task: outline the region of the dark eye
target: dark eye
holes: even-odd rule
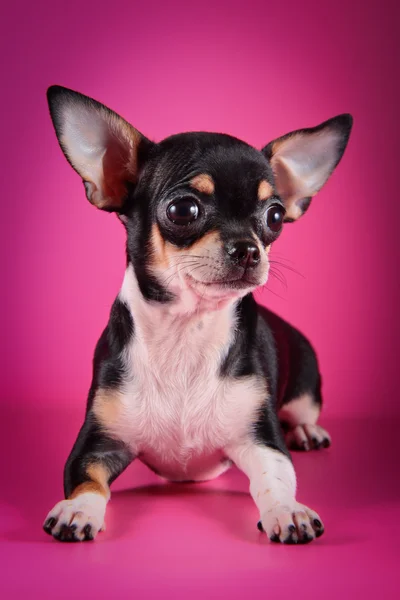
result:
[[[199,214],[199,208],[197,204],[193,199],[189,198],[183,198],[172,203],[168,206],[167,211],[167,215],[170,221],[178,225],[187,225],[191,223],[196,220]]]
[[[281,230],[283,223],[285,211],[280,205],[276,205],[270,207],[267,212],[267,224],[270,230],[277,233]]]

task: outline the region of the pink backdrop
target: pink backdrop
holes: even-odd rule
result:
[[[1,589],[6,600],[61,598],[192,598],[263,599],[277,590],[279,598],[303,600],[322,593],[325,600],[398,597],[399,481],[395,445],[400,411],[398,400],[399,317],[397,190],[399,75],[397,1],[304,0],[181,2],[79,0],[26,2],[2,3],[0,19],[1,187],[1,332],[0,533]],[[287,227],[273,254],[303,276],[284,268],[288,291],[274,281],[261,300],[305,331],[318,349],[324,378],[327,426],[334,440],[332,449],[293,456],[299,481],[299,499],[317,509],[326,524],[326,534],[306,548],[270,545],[255,527],[258,516],[244,475],[234,469],[215,481],[194,486],[165,484],[137,461],[116,481],[107,515],[107,529],[93,544],[59,545],[40,529],[48,510],[62,498],[62,469],[81,422],[90,380],[93,349],[122,280],[124,265],[124,233],[115,216],[96,211],[85,199],[81,182],[61,155],[48,114],[44,91],[55,83],[74,88],[108,104],[154,140],[183,130],[204,129],[231,133],[259,147],[291,129],[314,125],[340,112],[351,112],[355,119],[353,134],[343,162],[302,221]]]
[[[1,27],[2,61],[1,126],[2,182],[2,314],[3,322],[2,393],[6,403],[40,406],[65,404],[83,407],[90,382],[92,352],[122,279],[124,267],[124,234],[116,218],[96,210],[86,202],[80,178],[70,169],[58,147],[47,110],[45,91],[54,82],[75,89],[105,102],[155,141],[178,131],[206,129],[230,133],[259,147],[293,128],[312,126],[340,112],[351,112],[355,119],[353,134],[343,162],[302,221],[288,226],[275,248],[275,255],[303,276],[282,268],[287,280],[287,291],[274,281],[261,300],[305,331],[318,349],[323,373],[327,415],[369,415],[380,409],[388,415],[399,412],[396,383],[399,348],[397,209],[397,114],[399,95],[395,2],[294,2],[207,2],[176,5],[170,2],[69,2],[11,3]]]

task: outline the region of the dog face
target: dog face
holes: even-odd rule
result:
[[[241,296],[266,282],[268,273],[268,249],[281,231],[285,210],[283,203],[274,191],[272,169],[262,154],[239,140],[219,134],[192,133],[178,135],[161,142],[144,167],[142,177],[129,203],[126,214],[129,256],[140,278],[140,260],[144,263],[146,271],[142,279],[147,282],[151,276],[162,295],[169,294],[181,300],[179,306],[189,311],[195,307],[220,308],[230,300]]]
[[[48,92],[50,111],[60,144],[69,162],[83,179],[88,199],[99,208],[117,213],[126,228],[128,259],[133,265],[141,292],[147,300],[172,304],[179,311],[191,312],[198,309],[217,310],[266,282],[268,275],[268,251],[281,232],[283,223],[296,220],[307,210],[314,195],[324,184],[342,157],[351,130],[352,120],[349,115],[341,115],[314,128],[295,131],[272,142],[260,151],[231,136],[212,133],[188,133],[172,136],[157,144],[150,141],[120,117],[98,102],[67,89],[53,85]]]

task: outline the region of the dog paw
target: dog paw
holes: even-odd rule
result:
[[[72,542],[93,540],[99,531],[104,529],[104,518],[106,506],[106,500],[100,494],[90,493],[83,493],[75,498],[61,501],[49,512],[43,525],[44,531],[59,541]]]
[[[331,438],[327,431],[319,425],[299,425],[287,432],[286,437],[286,442],[289,449],[308,451],[312,449],[328,448],[331,444]]]
[[[265,532],[271,541],[286,544],[306,544],[321,536],[324,532],[324,526],[318,514],[304,505],[296,503],[294,507],[284,506],[278,506],[268,510],[261,518],[257,525],[259,530]]]

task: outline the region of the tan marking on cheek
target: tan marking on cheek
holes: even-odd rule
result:
[[[153,266],[162,268],[162,267],[166,268],[168,265],[165,263],[167,262],[165,245],[166,243],[162,236],[157,223],[152,226],[151,236],[151,240],[152,256],[151,261]]]
[[[212,195],[215,190],[215,185],[213,180],[210,175],[206,174],[200,174],[193,178],[190,182],[191,187],[192,187],[201,193],[208,195]]]
[[[190,255],[195,255],[199,266],[202,260],[197,258],[202,255],[206,259],[222,249],[222,243],[218,232],[209,232],[203,236],[189,248],[179,249],[163,239],[162,235],[157,224],[153,224],[151,235],[151,244],[152,252],[151,265],[155,271],[159,273],[170,268],[169,273],[173,272],[172,266],[179,264],[180,255],[184,254],[187,259]],[[186,264],[190,264],[189,259]],[[185,263],[183,262],[183,268]]]
[[[199,255],[200,252],[205,251],[204,256],[206,258],[209,250],[211,254],[216,251],[222,249],[222,242],[219,233],[214,231],[215,232],[210,232],[201,237],[198,241],[193,244],[188,251],[189,254]]]
[[[84,493],[96,493],[108,498],[109,496],[109,490],[108,483],[109,473],[105,466],[101,464],[92,464],[87,467],[86,472],[90,480],[79,485],[75,488],[69,497],[69,499],[73,499]]]
[[[268,255],[271,249],[271,245],[270,245],[266,247],[265,250],[266,254]]]
[[[272,186],[268,181],[264,180],[262,180],[259,185],[258,190],[258,198],[261,202],[265,200],[274,194],[274,190]]]
[[[151,264],[156,270],[164,270],[168,268],[173,264],[173,260],[177,258],[182,251],[175,247],[164,239],[157,224],[153,224],[150,238],[152,251]]]

